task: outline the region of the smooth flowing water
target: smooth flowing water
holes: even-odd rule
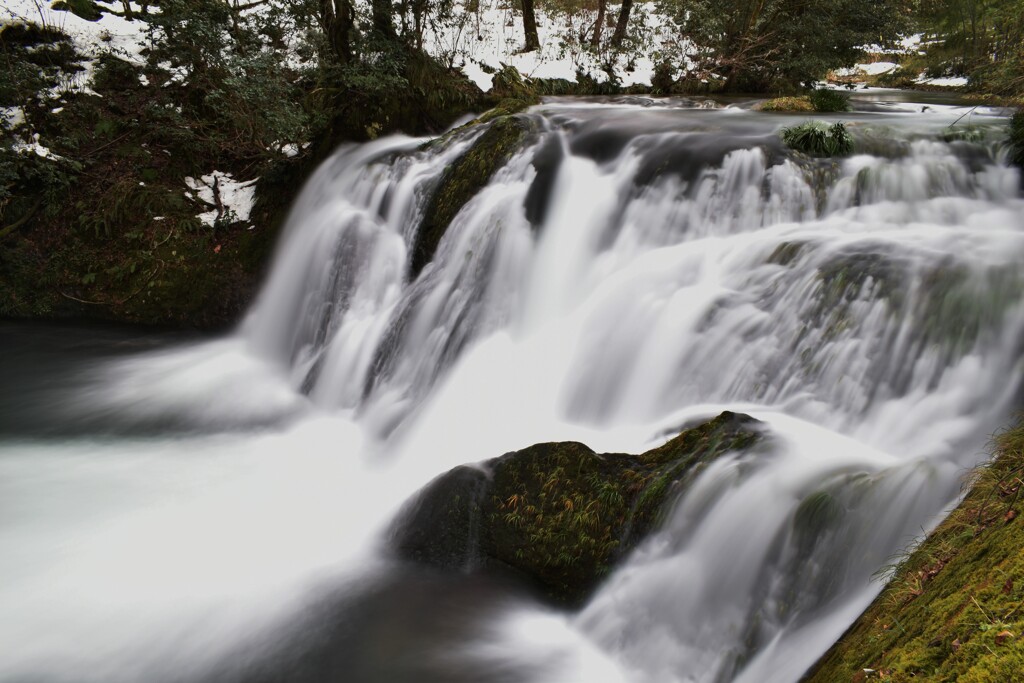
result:
[[[954,501],[964,469],[983,459],[985,439],[1020,405],[1024,214],[1020,174],[1002,159],[1000,117],[975,111],[967,137],[962,107],[879,102],[844,116],[864,152],[840,162],[807,160],[785,151],[776,133],[799,119],[685,103],[554,101],[529,114],[535,133],[456,217],[427,267],[411,279],[408,258],[432,190],[480,131],[461,131],[436,142],[398,137],[341,149],[319,169],[296,202],[266,287],[237,333],[215,341],[151,339],[137,332],[52,327],[3,326],[0,455],[0,681],[625,681],[795,681],[881,589],[870,576]],[[423,485],[450,468],[544,441],[577,439],[600,451],[641,451],[666,439],[680,424],[724,409],[746,412],[766,422],[772,445],[766,452],[725,456],[701,474],[656,533],[626,560],[579,613],[552,612],[516,587],[480,576],[438,574],[401,564],[387,550],[387,530],[400,507]]]

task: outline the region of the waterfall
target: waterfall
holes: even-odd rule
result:
[[[186,442],[218,463],[244,462],[258,471],[226,486],[279,540],[308,525],[329,536],[335,518],[344,553],[297,541],[280,551],[293,555],[244,589],[195,577],[210,595],[193,596],[198,614],[232,604],[210,630],[222,634],[258,611],[259,634],[288,627],[309,603],[309,585],[343,585],[346,595],[371,595],[360,583],[389,564],[378,534],[405,498],[446,469],[544,441],[579,439],[599,451],[640,451],[692,420],[729,408],[764,420],[772,437],[770,451],[726,456],[704,471],[671,510],[664,525],[627,558],[577,615],[552,614],[528,601],[496,606],[464,643],[445,643],[443,657],[483,672],[473,680],[619,680],[637,683],[797,680],[881,588],[870,576],[954,501],[963,469],[980,461],[985,438],[1017,407],[1022,375],[1024,212],[1020,174],[1003,161],[998,143],[944,142],[941,134],[964,110],[934,105],[930,120],[905,111],[849,114],[848,123],[865,152],[843,160],[813,160],[786,151],[776,133],[789,120],[746,110],[554,102],[530,112],[534,132],[455,217],[426,268],[413,275],[408,264],[425,211],[448,168],[480,138],[480,127],[454,131],[437,140],[392,138],[340,149],[320,167],[296,201],[267,284],[239,330],[229,338],[102,363],[61,410],[62,420],[109,427],[119,459],[136,449],[156,455]],[[50,639],[0,665],[0,681],[42,672],[40,680],[71,680],[60,665],[91,659],[60,639],[61,625],[37,618]],[[236,664],[244,637],[180,650],[195,657],[187,681],[220,671],[224,680],[265,680]],[[103,673],[108,680],[161,679],[176,654],[164,652]],[[248,484],[255,476],[276,502],[275,478],[294,488],[298,504],[266,517]],[[118,612],[101,611],[110,629],[99,650],[118,660],[132,638]],[[63,570],[54,551],[46,568],[71,591],[88,589],[75,562]],[[161,603],[149,630],[202,621]],[[31,469],[32,443],[1,467]],[[88,627],[90,605],[81,605],[68,638]],[[97,446],[61,445],[60,462]],[[147,514],[173,535],[174,518],[151,510]],[[323,471],[314,493],[296,479]],[[0,591],[0,606],[32,607]],[[221,517],[206,498],[193,512]],[[101,559],[90,555],[90,581],[101,571]],[[276,607],[256,610],[270,590]],[[280,461],[290,452],[298,457],[291,471]],[[41,666],[56,651],[65,664]],[[113,540],[146,535],[144,526]],[[247,527],[235,517],[224,533]]]

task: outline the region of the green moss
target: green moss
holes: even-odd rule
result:
[[[943,141],[948,142],[959,142],[982,143],[989,139],[990,130],[984,127],[975,125],[962,125],[945,129],[940,136]]]
[[[970,350],[983,330],[990,329],[1002,318],[1006,310],[1017,302],[1024,291],[1024,283],[1015,268],[1008,267],[990,270],[980,277],[961,265],[945,264],[926,272],[922,286],[923,301],[914,312],[917,328],[923,330],[931,342],[941,344],[959,354]]]
[[[995,439],[995,462],[977,472],[968,496],[932,534],[897,566],[886,588],[836,645],[816,665],[804,680],[827,682],[859,679],[867,668],[883,681],[1016,681],[1024,667],[1024,527],[1018,518],[1024,465],[1024,421]]]
[[[884,301],[894,314],[905,307],[905,278],[901,267],[888,256],[880,253],[856,253],[839,255],[820,266],[817,275],[820,284],[817,294],[817,300],[808,321],[816,327],[824,329],[826,338],[831,339],[845,331],[850,324],[850,305],[859,298],[870,283],[870,294],[874,299]]]
[[[489,127],[475,142],[468,151],[451,165],[444,174],[430,201],[412,247],[411,267],[413,276],[417,275],[427,263],[431,261],[440,242],[451,222],[466,203],[470,201],[490,180],[493,175],[510,160],[514,153],[521,148],[527,138],[533,131],[533,123],[528,119],[511,116],[502,116],[485,125]]]
[[[767,263],[777,265],[787,266],[794,262],[802,254],[805,244],[797,242],[786,242],[777,246],[773,251],[769,257]]]
[[[502,459],[495,465],[488,524],[493,533],[484,551],[540,581],[549,597],[561,602],[576,603],[589,594],[600,577],[659,522],[672,493],[686,486],[699,472],[702,467],[724,453],[748,449],[761,438],[751,419],[725,412],[713,420],[682,432],[663,446],[640,455],[612,454],[597,455],[581,443],[540,444]]]

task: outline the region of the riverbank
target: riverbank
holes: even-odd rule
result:
[[[1024,527],[1020,518],[1024,470],[1024,421],[994,437],[992,462],[967,475],[968,495],[933,532],[893,565],[886,588],[804,679],[805,683],[873,680],[900,682],[916,680],[974,682],[1015,680],[1024,668]]]

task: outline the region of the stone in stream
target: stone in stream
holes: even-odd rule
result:
[[[764,439],[759,421],[742,414],[724,412],[716,418],[683,431],[662,446],[639,455],[599,454],[578,442],[542,443],[491,460],[478,467],[461,465],[431,482],[399,517],[392,534],[393,548],[399,557],[440,569],[517,576],[535,587],[543,598],[559,606],[580,606],[612,568],[656,526],[668,506],[707,464],[725,453],[748,450]]]

